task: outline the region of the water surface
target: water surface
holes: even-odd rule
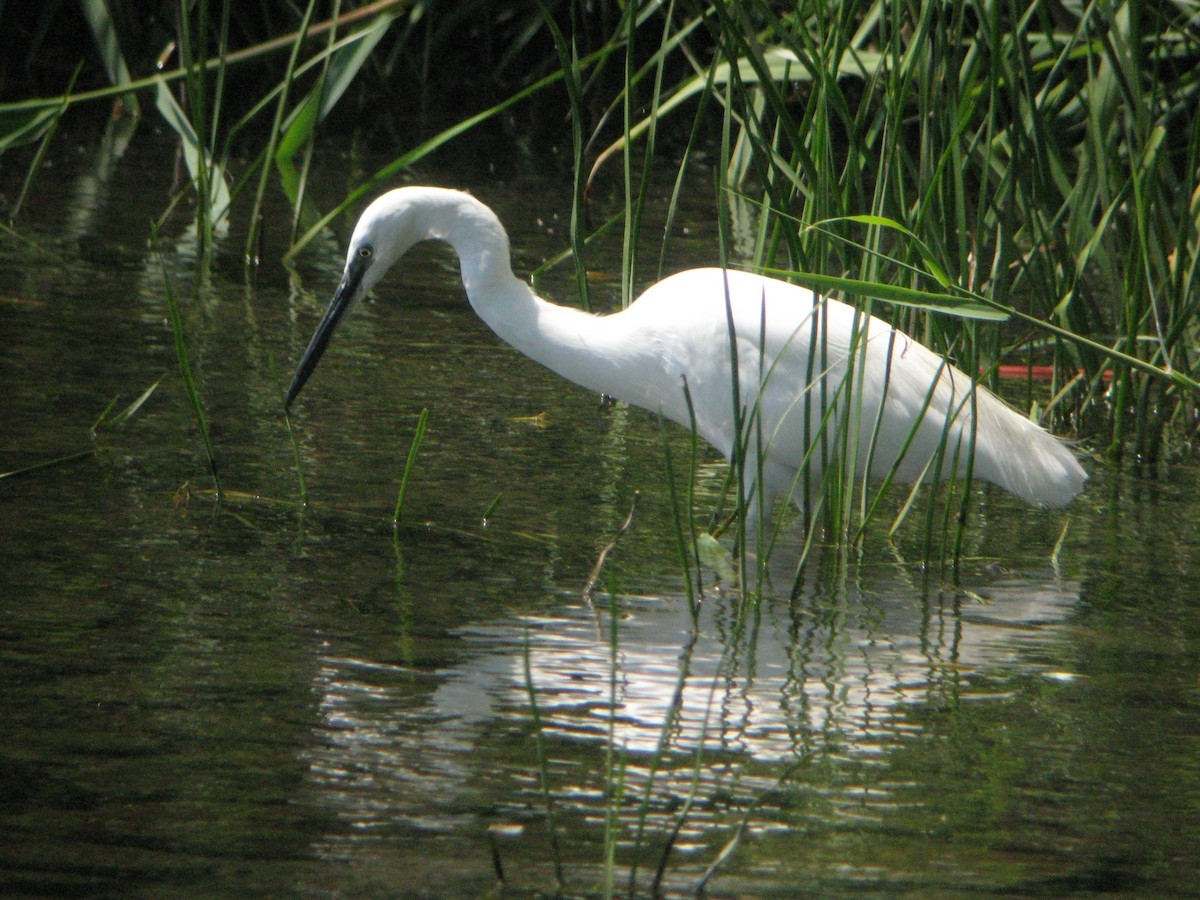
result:
[[[1129,476],[1089,463],[1094,482],[1068,513],[1031,511],[999,493],[980,491],[960,586],[875,535],[864,558],[817,557],[793,599],[786,547],[771,570],[782,590],[752,606],[707,580],[698,614],[690,608],[670,526],[659,422],[638,410],[607,406],[500,345],[464,304],[449,255],[422,249],[346,322],[294,413],[309,505],[304,509],[281,407],[282,388],[339,276],[345,233],[328,236],[289,273],[273,263],[286,245],[287,210],[272,210],[263,269],[246,280],[236,219],[207,278],[199,278],[185,219],[167,220],[161,260],[145,242],[172,193],[171,147],[143,129],[123,148],[95,142],[56,155],[36,186],[17,237],[0,236],[0,472],[94,448],[79,460],[0,481],[0,890],[6,895],[478,896],[495,887],[500,868],[513,895],[554,891],[558,857],[570,896],[603,891],[606,829],[616,839],[615,886],[648,889],[664,857],[661,890],[687,896],[705,879],[710,896],[1193,894],[1200,891],[1200,494],[1192,467]],[[517,173],[421,173],[426,180],[468,187],[494,205],[509,227],[520,272],[564,248],[569,181]],[[178,292],[227,496],[217,501],[178,372],[164,299],[164,276]],[[414,423],[426,407],[430,424],[395,540],[389,521]],[[697,203],[673,263],[711,262],[712,227]],[[593,562],[626,518],[636,490],[642,498],[591,605],[581,595]],[[118,429],[89,430],[114,396],[127,404],[158,379],[162,383],[137,415]],[[600,303],[614,299],[616,255],[599,248],[594,281]],[[327,158],[324,184],[334,200],[356,180],[345,161]],[[563,268],[539,287],[559,300],[573,297],[573,275]]]

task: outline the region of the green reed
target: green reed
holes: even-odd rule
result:
[[[121,397],[114,397],[99,415],[89,430],[94,443],[102,431],[119,427],[138,412],[154,393],[161,381],[159,378],[129,404],[114,414]],[[90,448],[41,460],[15,469],[0,472],[0,480],[8,479],[31,474],[85,459],[94,457],[99,448],[94,444]]]
[[[535,686],[532,676],[528,633],[526,633],[522,648],[523,679],[528,698],[539,779],[539,787],[545,811],[546,830],[551,850],[557,888],[561,894],[564,888],[562,856],[559,842],[556,809],[550,785],[550,775],[543,737],[543,724]]]
[[[604,756],[605,790],[603,885],[603,896],[609,898],[615,895],[617,851],[621,826],[621,810],[626,787],[625,774],[625,751],[616,743],[616,731],[618,716],[618,686],[620,682],[619,623],[622,618],[617,592],[610,590],[608,613],[608,692],[607,696],[608,710]]]
[[[37,174],[41,167],[48,149],[56,133],[62,115],[66,110],[68,104],[62,103],[55,109],[49,110],[45,120],[39,123],[38,128],[42,133],[38,142],[38,147],[28,167],[19,192],[8,210],[8,218],[10,222],[16,220]],[[76,67],[67,88],[69,94],[80,72],[81,65]],[[0,143],[0,151],[4,148]]]
[[[1200,118],[1195,115],[1198,88],[1186,74],[1200,58],[1200,43],[1179,11],[1094,6],[1072,7],[1064,23],[1037,6],[1024,10],[967,2],[856,7],[802,1],[784,14],[763,0],[740,4],[710,4],[659,13],[678,20],[668,25],[641,18],[640,38],[689,63],[673,82],[625,80],[622,109],[649,110],[604,152],[590,174],[621,149],[628,209],[637,212],[628,146],[644,141],[643,179],[657,150],[651,140],[687,103],[722,106],[727,145],[720,155],[724,186],[755,197],[760,211],[754,249],[734,262],[792,273],[799,282],[848,295],[991,382],[1001,359],[1051,365],[1044,409],[1059,426],[1100,414],[1107,422],[1109,454],[1155,460],[1190,438],[1197,395],[1197,278],[1200,271]],[[829,421],[836,433],[809,435],[821,458],[822,483],[798,486],[821,512],[821,533],[857,537],[878,506],[878,494],[855,482],[855,460],[873,451],[873,435],[857,447],[859,429]],[[971,451],[961,461],[941,452],[934,464],[966,475],[951,480],[939,525],[926,510],[925,537],[957,553],[961,549],[970,493]],[[739,433],[744,457],[733,464],[742,490],[753,480],[753,413]],[[665,35],[685,33],[699,23],[709,47],[685,40],[668,48]],[[969,308],[1009,321],[1002,327],[962,315]],[[632,10],[613,40],[631,44]],[[962,304],[955,317],[925,311]],[[854,373],[841,391],[852,407]],[[933,302],[891,290],[941,296]]]
[[[168,311],[177,359],[186,392],[202,439],[209,470],[218,496],[223,492],[218,470],[217,457],[211,437],[207,419],[196,382],[188,351],[183,320],[165,260],[160,258],[164,287],[164,296]]]
[[[580,303],[584,309],[590,309],[590,292],[584,251],[587,243],[586,224],[587,184],[585,178],[585,138],[583,130],[585,111],[583,72],[577,44],[573,37],[569,38],[558,25],[551,10],[543,0],[539,0],[538,7],[554,42],[568,96],[571,113],[571,132],[574,178],[569,236],[575,271]],[[572,5],[571,10],[574,19],[575,9]]]
[[[229,46],[252,12],[236,3],[203,1],[179,7],[178,68],[138,78],[125,61],[154,55],[118,43],[120,4],[82,3],[112,87],[0,103],[0,150],[41,139],[33,175],[64,109],[120,97],[132,111],[139,91],[155,90],[160,116],[177,133],[195,192],[201,251],[206,252],[242,190],[254,182],[246,252],[257,259],[260,212],[273,162],[303,230],[288,252],[292,257],[355,202],[471,130],[523,104],[544,103],[561,81],[565,85],[574,185],[569,242],[583,304],[587,298],[588,191],[618,157],[622,233],[621,286],[625,304],[649,276],[638,243],[654,227],[646,200],[666,177],[671,196],[654,275],[671,267],[671,230],[688,177],[686,163],[715,148],[716,202],[724,246],[713,249],[715,261],[780,273],[881,315],[995,386],[998,363],[1015,360],[1030,367],[1023,401],[1063,432],[1086,421],[1108,457],[1152,462],[1181,455],[1195,435],[1200,335],[1200,88],[1194,77],[1200,43],[1186,8],[1101,4],[1007,6],[962,0],[913,5],[802,0],[784,10],[767,1],[626,4],[613,19],[580,16],[574,6],[509,7],[513,32],[480,32],[480,56],[498,72],[522,71],[521,85],[432,136],[424,133],[324,214],[306,201],[304,169],[319,126],[352,85],[378,89],[380,78],[403,78],[409,59],[425,75],[436,75],[436,59],[485,9],[482,0],[463,0],[435,15],[424,3],[402,18],[401,4],[380,1],[317,23],[313,2],[294,8],[287,32],[245,49]],[[880,495],[857,475],[859,461],[877,451],[870,423],[855,422],[854,398],[863,373],[852,368],[844,386],[822,385],[812,403],[843,403],[848,411],[815,418],[812,464],[794,487],[805,498],[806,547],[824,540],[857,542],[880,506]],[[762,464],[758,418],[741,410],[734,495],[745,502]],[[269,75],[235,121],[225,83],[232,66],[258,66]],[[970,488],[970,449],[958,512],[922,526],[960,548]],[[758,509],[759,562],[779,532]],[[735,241],[728,218],[735,207],[752,221],[751,234]],[[236,141],[251,160],[234,179],[229,169]],[[1049,365],[1051,382],[1035,388],[1032,365]],[[894,531],[917,502],[913,494],[891,525]],[[422,78],[423,108],[437,101]],[[538,34],[548,36],[548,51],[538,56]]]
[[[308,492],[303,470],[303,465],[300,444],[295,427],[293,425],[288,408],[281,403],[283,410],[284,421],[292,453],[293,464],[297,478],[298,500],[302,508],[308,505]],[[272,383],[279,385],[280,380],[274,354],[268,354],[267,358],[270,376]],[[280,398],[285,395],[281,391]]]
[[[279,142],[292,84],[302,48],[310,27],[315,7],[315,0],[310,0],[304,10],[295,40],[290,49],[283,79],[279,87],[272,124],[268,132],[268,140],[261,157],[260,174],[250,218],[251,226],[247,237],[245,255],[249,261],[258,257],[257,249],[261,224],[261,211],[270,175],[270,168],[267,161],[273,159]],[[322,78],[318,84],[324,84]]]
[[[393,516],[393,526],[398,529],[401,518],[410,477],[414,469],[417,457],[424,440],[428,418],[428,408],[423,408],[418,418],[402,474]]]

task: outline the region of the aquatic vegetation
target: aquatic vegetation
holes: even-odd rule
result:
[[[769,3],[628,4],[610,18],[584,16],[570,4],[511,9],[491,33],[471,31],[486,9],[472,0],[444,10],[382,1],[348,12],[312,2],[263,26],[238,5],[204,1],[174,12],[176,39],[165,51],[149,47],[125,4],[82,5],[108,87],[69,88],[62,95],[0,103],[0,151],[40,140],[28,166],[31,179],[63,113],[83,104],[117,100],[124,115],[144,114],[137,95],[153,89],[158,116],[177,134],[193,190],[198,257],[205,260],[234,217],[242,217],[247,265],[259,263],[263,196],[276,182],[293,207],[289,259],[301,253],[341,215],[456,140],[517,110],[563,113],[573,190],[565,250],[534,273],[571,261],[582,306],[590,306],[590,270],[616,268],[593,249],[608,230],[621,226],[619,290],[624,303],[671,267],[683,197],[706,169],[719,230],[712,261],[770,273],[840,296],[908,331],[995,389],[1001,367],[1024,366],[1023,406],[1058,432],[1075,432],[1108,457],[1151,462],[1186,451],[1195,434],[1200,247],[1200,119],[1195,115],[1200,44],[1183,10],[1070,4],[1053,16],[1038,3],[1023,10],[965,2],[847,7],[804,1],[782,16]],[[881,491],[858,477],[855,459],[875,446],[822,426],[810,438],[822,454],[818,486],[806,468],[794,488],[813,499],[803,514],[811,539],[857,542],[880,508]],[[349,129],[357,136],[389,129],[404,149],[323,211],[306,188],[313,148]],[[925,540],[957,555],[969,510],[971,460],[939,512],[925,506]],[[754,454],[755,410],[746,410],[739,426],[728,496],[745,498],[764,462]],[[465,76],[493,85],[454,116],[447,60],[468,54],[489,62]],[[749,532],[744,515],[733,520],[740,547],[752,540],[767,557],[783,523],[761,508]],[[129,62],[154,50],[161,70],[142,77]],[[651,215],[647,198],[666,181],[671,202]],[[544,126],[530,134],[529,156],[543,157]],[[913,493],[890,525],[894,534],[913,508]],[[396,105],[376,100],[417,83]],[[253,201],[238,199],[253,180]],[[235,145],[246,162],[231,167]]]
[[[292,204],[290,260],[361,200],[470,132],[521,110],[565,115],[572,197],[565,251],[536,272],[571,261],[582,306],[590,306],[589,270],[616,268],[596,255],[597,238],[620,225],[620,291],[624,304],[671,267],[682,198],[705,169],[719,227],[713,262],[768,272],[837,295],[903,328],[995,389],[1001,367],[1024,366],[1023,406],[1060,433],[1074,431],[1109,457],[1151,462],[1186,451],[1195,434],[1200,201],[1200,124],[1195,113],[1200,45],[1183,9],[1069,4],[1053,16],[1041,5],[1008,9],[961,0],[912,8],[877,3],[857,8],[805,1],[783,15],[763,0],[740,4],[629,4],[611,16],[584,16],[572,5],[512,6],[487,33],[471,29],[490,8],[469,0],[447,9],[382,1],[350,11],[313,2],[262,23],[239,5],[204,1],[171,11],[176,39],[166,48],[152,47],[131,6],[85,3],[77,25],[95,35],[95,53],[70,75],[64,94],[0,103],[0,151],[40,141],[28,163],[31,180],[62,115],[82,105],[116,101],[122,115],[147,115],[137,96],[152,89],[156,114],[176,133],[193,192],[197,257],[204,262],[235,216],[243,223],[247,266],[260,262],[263,196],[276,183]],[[857,542],[878,510],[881,493],[856,477],[855,457],[876,442],[852,447],[851,430],[811,436],[825,455],[819,492],[806,473],[795,489],[813,497],[804,524],[814,537]],[[349,132],[356,142],[388,131],[403,150],[323,210],[307,189],[307,169],[317,144]],[[938,521],[927,507],[925,536],[960,548],[972,468]],[[754,410],[747,410],[731,470],[730,496],[744,496],[763,460],[752,458]],[[464,76],[490,85],[459,112],[448,61],[470,55],[482,61]],[[778,530],[760,509],[753,537],[767,554]],[[671,184],[670,202],[651,216],[647,197]],[[528,137],[530,158],[544,157],[544,124]],[[159,69],[145,76],[130,61],[154,56]],[[890,527],[894,533],[912,508],[912,496]],[[745,517],[734,523],[744,546]],[[238,201],[253,181],[253,200]]]
[[[164,130],[177,148],[178,183],[142,204],[124,246],[85,246],[101,263],[38,247],[34,264],[75,278],[59,305],[0,296],[26,326],[35,341],[126,340],[137,352],[107,373],[65,364],[48,375],[59,410],[79,418],[75,380],[106,377],[95,441],[11,439],[20,454],[0,477],[12,506],[9,652],[28,676],[9,699],[15,783],[29,783],[6,820],[39,837],[13,865],[26,889],[121,892],[226,880],[227,891],[409,890],[395,860],[487,864],[514,890],[630,895],[780,887],[817,894],[849,889],[1051,891],[1121,874],[1146,892],[1194,889],[1187,779],[1194,776],[1193,527],[1154,497],[1193,498],[1191,476],[1140,482],[1131,463],[1168,463],[1193,449],[1200,339],[1200,39],[1187,4],[793,3],[424,3],[143,3],[48,4],[37,33],[8,4],[0,15],[27,57],[6,68],[0,141],[13,185],[4,240],[55,243],[31,225],[56,152],[81,123]],[[956,473],[942,492],[897,489],[897,472],[868,481],[856,467],[883,439],[871,421],[815,421],[795,485],[813,503],[740,508],[763,469],[760,409],[738,409],[728,466],[703,447],[689,384],[679,425],[585,399],[559,413],[541,382],[532,401],[561,419],[535,460],[519,439],[542,419],[478,416],[464,441],[441,408],[459,387],[402,398],[408,412],[383,425],[401,390],[362,399],[352,418],[371,423],[338,450],[286,419],[278,370],[291,371],[343,235],[367,200],[485,142],[564,192],[520,258],[557,302],[606,309],[697,258],[807,284],[906,330],[1075,445],[1099,484],[1071,514],[1019,514],[983,495],[947,440],[930,461]],[[96,329],[96,271],[120,271],[108,300],[128,321]],[[504,191],[477,162],[460,186]],[[98,827],[101,839],[61,873],[60,860]],[[11,402],[40,416],[44,398],[12,390]],[[579,463],[566,481],[547,476],[544,461]],[[350,475],[358,484],[329,501],[329,481]],[[279,881],[264,887],[249,875],[262,860]],[[216,491],[190,488],[207,463]],[[432,362],[447,347],[404,347]],[[185,510],[216,494],[211,517]],[[99,231],[98,216],[60,243]]]

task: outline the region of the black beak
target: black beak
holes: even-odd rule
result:
[[[368,261],[355,256],[347,269],[309,344],[300,361],[285,399],[285,408],[289,407],[305,385],[318,363],[341,319],[357,296]]]

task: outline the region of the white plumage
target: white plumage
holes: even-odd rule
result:
[[[624,311],[601,317],[542,300],[512,273],[507,235],[493,211],[468,194],[439,188],[405,187],[386,193],[366,208],[352,235],[344,276],[297,369],[286,399],[290,405],[309,377],[343,314],[414,244],[427,239],[447,241],[458,254],[467,295],[473,308],[498,336],[529,357],[579,385],[647,409],[690,428],[687,389],[698,434],[731,459],[737,451],[737,421],[741,419],[747,474],[762,472],[764,493],[806,502],[804,482],[796,474],[808,461],[808,493],[814,491],[830,459],[854,459],[857,473],[911,482],[965,472],[974,423],[974,477],[999,485],[1034,506],[1063,507],[1079,494],[1087,478],[1072,450],[935,354],[879,319],[795,285],[751,273],[713,268],[684,271],[654,284]],[[735,358],[740,405],[733,400]]]

